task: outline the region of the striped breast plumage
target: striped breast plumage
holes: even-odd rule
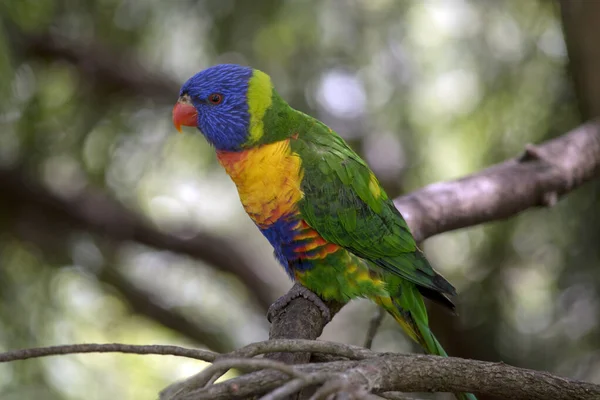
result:
[[[235,152],[217,151],[217,158],[237,187],[240,199],[245,210],[274,248],[276,257],[294,279],[294,272],[310,269],[316,260],[322,259],[340,249],[340,247],[326,241],[302,219],[297,205],[304,195],[301,188],[303,173],[300,157],[290,149],[290,138],[278,142],[262,145],[246,150]]]

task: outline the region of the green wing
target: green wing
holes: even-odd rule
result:
[[[307,116],[311,121],[306,130],[299,135],[297,140],[292,140],[292,149],[301,156],[304,172],[302,187],[304,196],[299,205],[300,212],[304,220],[325,239],[343,247],[360,257],[368,260],[383,269],[419,285],[424,289],[454,295],[456,290],[443,277],[435,272],[417,246],[405,221],[386,194],[367,165],[339,136],[317,120]]]

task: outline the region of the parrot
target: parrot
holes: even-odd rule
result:
[[[276,91],[269,75],[252,67],[233,64],[218,64],[199,72],[183,83],[172,113],[174,127],[181,132],[181,126],[196,127],[215,150],[217,159],[236,186],[243,208],[274,249],[274,255],[289,276],[305,293],[299,294],[316,303],[321,310],[328,310],[321,299],[345,303],[356,298],[368,298],[386,310],[398,323],[410,338],[422,346],[427,353],[440,356],[448,356],[430,329],[424,296],[454,312],[455,306],[449,297],[456,295],[456,290],[444,277],[434,270],[416,243],[406,222],[367,164],[337,133],[320,121],[291,107]],[[459,399],[477,399],[469,393],[456,394]]]

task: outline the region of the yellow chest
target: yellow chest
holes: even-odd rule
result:
[[[217,151],[217,158],[237,187],[240,199],[248,215],[261,227],[266,227],[277,221],[281,216],[297,211],[296,203],[302,198],[302,192],[300,186],[302,178],[301,159],[290,151],[289,139],[238,152],[231,152]]]

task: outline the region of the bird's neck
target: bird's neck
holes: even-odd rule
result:
[[[301,120],[300,113],[291,107],[273,90],[270,104],[260,119],[256,121],[251,121],[249,129],[249,139],[244,148],[252,148],[261,145],[273,143],[288,139],[294,136],[297,132]]]

